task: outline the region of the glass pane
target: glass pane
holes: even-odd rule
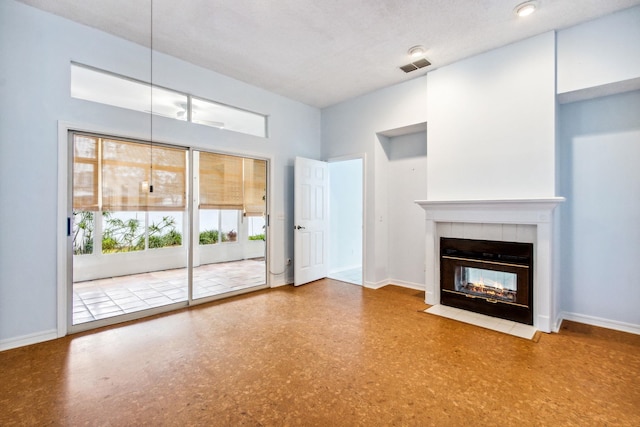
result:
[[[456,267],[456,281],[455,285],[457,291],[479,296],[498,299],[506,301],[516,301],[517,285],[517,274],[503,271],[492,270],[468,267]]]
[[[244,159],[243,164],[244,168],[243,175],[244,203],[244,212],[245,216],[262,216],[266,214],[266,161],[253,159]]]
[[[148,238],[148,249],[154,249],[168,247],[182,246],[183,212],[149,212],[148,217],[149,221]]]
[[[170,211],[182,211],[186,209],[186,195],[187,187],[186,183],[187,179],[186,157],[187,151],[183,149],[153,146],[150,151],[150,155],[153,165],[150,184],[154,185],[154,192],[148,194],[149,210]]]
[[[205,245],[214,244],[219,242],[219,233],[218,229],[219,223],[219,210],[205,210],[201,209],[199,212],[199,245]]]
[[[221,226],[222,242],[234,242],[237,240],[238,220],[238,215],[239,211],[235,210],[220,210],[221,220]]]
[[[73,211],[73,249],[74,255],[78,255],[93,254],[93,240],[95,224],[94,212],[88,211]]]
[[[265,240],[265,217],[248,217],[248,240]]]
[[[199,162],[199,208],[204,209],[243,209],[243,160],[241,157],[219,154],[202,152],[198,154]]]
[[[153,114],[159,115],[177,120],[186,121],[188,117],[187,113],[188,99],[187,95],[158,87],[153,87]]]
[[[72,325],[76,325],[147,310],[158,307],[186,301],[188,293],[187,252],[184,242],[186,188],[186,150],[167,147],[154,147],[152,156],[149,144],[128,142],[105,137],[92,137],[74,134],[74,172],[73,305]],[[153,173],[154,193],[149,192],[151,169]],[[98,192],[98,178],[102,184]]]
[[[219,128],[262,137],[266,137],[266,116],[248,111],[239,109],[221,104],[196,98],[192,98],[192,122]]]
[[[103,212],[102,254],[106,254],[124,252],[140,251],[145,249],[145,229],[146,225],[145,216],[145,212],[139,212],[120,211],[116,212]]]
[[[75,98],[158,115],[182,121],[188,120],[188,95],[177,91],[156,87],[151,87],[149,83],[103,71],[77,64],[71,64],[71,96]],[[191,122],[261,137],[266,137],[267,120],[265,115],[202,99],[192,98]]]
[[[150,173],[150,145],[110,139],[104,139],[102,143],[101,166],[102,188],[102,209],[110,211],[139,211],[146,210],[148,205]]]
[[[73,209],[78,210],[98,210],[98,142],[97,138],[78,135],[74,135],[73,158]]]
[[[188,104],[187,95],[162,88],[154,87],[152,94],[150,84],[85,67],[75,64],[71,64],[71,97],[143,112],[149,112],[174,119],[186,121],[188,117],[186,113]],[[153,108],[151,108],[151,99],[153,99]]]
[[[165,147],[152,147],[151,145],[111,139],[102,139],[102,208],[109,210],[184,210],[186,203],[186,159],[185,150]],[[153,194],[149,190],[151,183],[155,188]]]

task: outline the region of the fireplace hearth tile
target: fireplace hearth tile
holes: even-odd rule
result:
[[[428,312],[435,315],[442,315],[443,309],[442,309],[444,306],[438,304],[433,306],[428,309],[429,310]]]
[[[514,327],[514,322],[512,321],[501,319],[497,319],[497,320],[493,329],[500,332],[508,334],[510,334],[511,329]]]
[[[535,333],[535,328],[532,327],[528,325],[525,325],[516,323],[510,331],[509,333],[512,335],[527,339],[532,339]]]
[[[493,317],[452,307],[442,305],[438,304],[426,309],[425,312],[431,314],[470,324],[514,336],[530,340],[533,339],[537,330],[535,327],[503,319]]]

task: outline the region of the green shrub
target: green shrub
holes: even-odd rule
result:
[[[102,242],[102,248],[103,252],[111,251],[112,252],[117,250],[118,244],[117,242],[114,238],[110,237],[103,237]]]
[[[265,241],[265,234],[259,234],[255,235],[249,236],[249,240],[251,240],[255,241],[260,240]]]
[[[131,218],[125,220],[118,218],[114,218],[112,212],[105,211],[103,214],[104,223],[103,240],[102,238],[103,245],[102,249],[104,253],[129,252],[143,250],[145,249],[144,238],[144,227],[142,227],[139,219]]]
[[[175,246],[179,246],[182,245],[182,235],[175,228],[175,218],[168,216],[164,216],[159,224],[153,223],[149,226],[148,248],[151,249]],[[162,231],[166,231],[164,235]]]
[[[218,242],[218,231],[216,230],[206,230],[199,233],[199,243],[202,245],[214,244]]]
[[[174,246],[178,246],[182,245],[182,235],[174,229],[173,229],[169,231],[169,232],[162,236],[162,242],[164,247]]]
[[[163,243],[163,238],[160,236],[149,236],[149,242],[148,240],[149,248],[161,248],[165,246]]]

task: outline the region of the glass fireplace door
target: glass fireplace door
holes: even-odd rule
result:
[[[441,304],[528,324],[533,324],[533,244],[526,243],[447,238],[440,238],[440,294]]]

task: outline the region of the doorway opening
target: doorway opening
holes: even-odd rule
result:
[[[345,159],[341,158],[329,161],[329,262],[328,277],[334,279],[363,286],[363,219],[364,193],[363,186],[364,158],[351,158]]]
[[[294,185],[294,285],[298,286],[326,277],[363,286],[364,259],[363,255],[364,239],[364,155],[357,155],[332,159],[328,162],[296,157],[294,172],[295,176]]]

